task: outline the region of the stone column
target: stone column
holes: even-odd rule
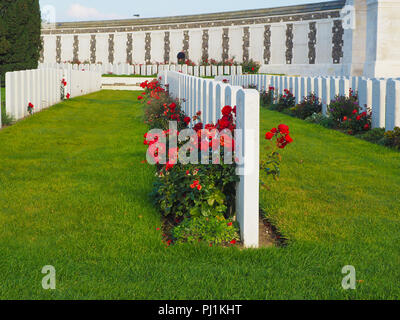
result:
[[[367,33],[366,58],[364,70],[364,76],[372,78],[375,77],[400,77],[400,0],[367,0],[368,11],[367,12]]]
[[[341,15],[343,20],[344,36],[344,45],[342,74],[345,76],[361,76],[363,75],[365,60],[366,44],[367,14],[367,7],[366,0],[347,0],[345,6],[342,10]]]

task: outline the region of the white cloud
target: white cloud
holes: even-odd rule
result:
[[[77,19],[121,19],[124,18],[116,14],[104,14],[100,12],[95,8],[86,7],[76,3],[71,5],[67,13],[70,17]]]

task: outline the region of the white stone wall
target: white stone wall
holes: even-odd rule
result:
[[[164,32],[159,31],[161,32],[152,32],[151,35],[151,60],[153,64],[158,63],[164,62]]]
[[[177,54],[182,51],[183,47],[183,30],[171,30],[170,33],[170,61],[173,62],[177,62]]]
[[[277,65],[286,63],[285,52],[286,54],[286,25],[284,24],[277,24],[271,26],[271,64],[277,64]]]
[[[56,36],[52,35],[49,35],[44,37],[44,45],[43,43],[44,49],[44,61],[49,62],[56,62]]]
[[[222,42],[223,28],[213,28],[209,30],[209,58],[212,59],[219,61],[222,59]]]
[[[127,33],[117,33],[119,34],[115,34],[114,41],[114,63],[118,64],[119,63],[126,63],[127,59],[127,50],[126,52],[127,44]]]
[[[66,35],[62,37],[61,61],[63,62],[66,61],[72,61],[73,59],[73,50],[74,36],[72,35]]]
[[[332,64],[332,29],[333,25],[332,21],[317,21],[317,34],[316,39],[317,37],[316,50],[316,64]]]
[[[396,78],[400,76],[400,18],[400,0],[347,0],[346,3],[330,2],[313,5],[303,5],[301,12],[299,6],[286,8],[279,13],[266,11],[266,16],[256,17],[247,12],[214,15],[211,21],[205,20],[203,16],[193,16],[193,21],[182,21],[183,17],[176,17],[176,21],[169,18],[157,25],[158,21],[144,21],[142,26],[130,25],[122,25],[117,27],[106,22],[77,24],[61,24],[61,30],[43,30],[44,52],[40,62],[48,63],[73,60],[74,35],[78,37],[79,43],[78,57],[81,62],[89,61],[92,55],[90,46],[91,36],[96,35],[96,62],[108,64],[110,59],[108,35],[114,34],[114,47],[113,60],[115,64],[127,62],[127,32],[133,33],[133,46],[132,59],[134,64],[145,64],[145,34],[150,33],[151,44],[150,53],[150,63],[164,62],[165,32],[170,32],[170,62],[175,63],[177,54],[184,49],[184,32],[188,32],[189,37],[188,46],[189,58],[198,64],[203,54],[203,32],[208,29],[209,41],[207,50],[210,59],[222,61],[223,45],[227,45],[229,58],[235,57],[237,63],[252,59],[263,64],[267,60],[264,53],[269,53],[269,64],[262,67],[262,72],[300,72],[305,75],[312,75],[322,72],[332,75],[379,77],[391,77]],[[293,25],[292,61],[285,56],[288,50],[287,39],[288,24]],[[314,23],[316,28],[315,51],[315,63],[311,62],[309,56],[314,58],[314,49],[309,47],[310,22],[313,26],[311,35],[314,35]],[[223,41],[223,28],[228,28],[228,41]],[[61,36],[61,47],[57,48],[56,35]],[[348,23],[348,11],[355,14],[349,18],[354,24]],[[265,33],[266,26],[270,27],[271,34]]]
[[[366,55],[364,71],[364,75],[368,77],[399,77],[400,73],[400,12],[400,0],[367,0],[367,38],[370,36],[371,40],[366,42]]]
[[[201,61],[202,55],[202,37],[203,31],[201,30],[196,29],[194,30],[190,30],[189,33],[189,58],[194,62],[197,64]]]
[[[136,64],[143,64],[145,61],[145,35],[144,31],[139,33],[134,33],[133,36],[133,62]]]
[[[264,25],[258,25],[250,27],[250,44],[249,53],[250,59],[253,59],[254,61],[263,62],[264,50]]]
[[[85,63],[90,62],[90,34],[82,34],[78,36],[79,42],[79,51],[78,55],[79,59],[82,63]]]
[[[230,40],[229,47],[229,56],[231,57],[235,57],[236,61],[242,61],[243,59],[243,38],[244,34],[243,29],[242,27],[230,27],[229,30],[229,36]]]
[[[251,59],[263,65],[265,61],[264,56],[266,52],[270,53],[269,64],[262,67],[262,71],[279,70],[283,72],[305,72],[310,75],[325,69],[332,75],[345,68],[339,66],[343,61],[334,65],[332,56],[333,38],[333,21],[339,19],[337,10],[333,10],[334,17],[321,13],[315,12],[315,15],[299,13],[294,13],[277,17],[271,16],[270,22],[264,18],[254,20],[248,24],[232,17],[232,23],[223,20],[219,21],[206,21],[183,24],[181,29],[175,29],[173,24],[166,25],[162,24],[156,27],[145,25],[133,31],[122,26],[118,32],[112,26],[105,26],[100,29],[85,27],[74,29],[65,29],[61,32],[55,31],[57,35],[61,36],[61,62],[73,60],[74,35],[79,37],[79,46],[78,57],[81,62],[90,61],[91,55],[91,36],[96,35],[96,63],[109,64],[109,35],[114,34],[114,43],[113,64],[120,64],[127,63],[127,36],[128,32],[132,34],[132,64],[145,64],[146,50],[145,44],[146,33],[150,33],[150,60],[152,64],[163,63],[165,58],[165,32],[169,32],[169,38],[170,62],[177,63],[177,54],[183,50],[184,44],[184,32],[188,31],[189,37],[189,58],[198,65],[201,61],[203,50],[203,31],[208,30],[208,58],[222,61],[223,45],[224,43],[228,46],[228,56],[240,63],[247,59]],[[44,42],[44,54],[42,63],[56,63],[56,35],[43,34]],[[315,48],[316,54],[315,64],[309,64],[309,43],[310,22],[315,22],[317,31]],[[288,24],[293,24],[293,38],[292,61],[290,66],[286,60],[287,38],[286,32]],[[270,46],[268,51],[266,45],[266,26],[270,26]],[[245,38],[245,28],[249,30],[249,46],[246,51]],[[223,31],[227,27],[229,42],[223,43]],[[344,53],[346,48],[342,47]]]
[[[317,21],[316,64],[332,64],[332,28],[333,24],[331,20]],[[308,65],[308,43],[309,21],[293,23],[293,59],[292,64],[301,65]],[[271,27],[271,67],[286,64],[286,35],[287,23],[273,23]],[[249,58],[264,64],[264,39],[265,25],[254,25],[249,28],[250,37]],[[235,57],[238,62],[243,61],[243,48],[244,26],[231,26],[229,30],[229,58]],[[151,63],[157,63],[164,62],[164,45],[165,30],[151,31]],[[209,58],[222,61],[222,41],[223,27],[209,28]],[[189,29],[189,58],[197,64],[201,61],[203,29]],[[127,32],[114,33],[114,64],[127,63]],[[145,64],[145,32],[133,32],[133,49],[132,56],[134,64]],[[96,33],[96,61],[105,64],[109,63],[109,33]],[[183,48],[183,30],[170,30],[170,62],[176,62],[176,56]],[[61,34],[61,61],[73,61],[74,34]],[[56,63],[56,35],[44,35],[44,63]],[[79,50],[78,54],[80,62],[90,61],[90,46],[91,34],[78,34],[79,44]]]
[[[105,65],[108,61],[108,34],[99,34],[97,35],[96,36],[96,62],[101,62]]]
[[[303,22],[301,23],[297,23],[293,25],[293,59],[292,64],[309,64],[308,51],[308,40],[309,26],[308,22]]]

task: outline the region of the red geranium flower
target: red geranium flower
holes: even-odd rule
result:
[[[236,244],[236,240],[234,238],[230,243],[230,244],[235,245]]]

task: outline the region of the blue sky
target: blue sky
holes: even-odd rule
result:
[[[62,0],[39,0],[42,8],[47,5],[54,6],[56,14],[56,21],[60,22],[67,21],[83,21],[92,20],[123,19],[132,18],[134,14],[140,14],[142,18],[153,17],[173,16],[180,15],[206,13],[252,9],[265,8],[301,4],[323,2],[325,0],[224,0],[199,0],[195,1],[191,0],[169,0],[165,1],[157,0],[150,1],[126,0]]]

